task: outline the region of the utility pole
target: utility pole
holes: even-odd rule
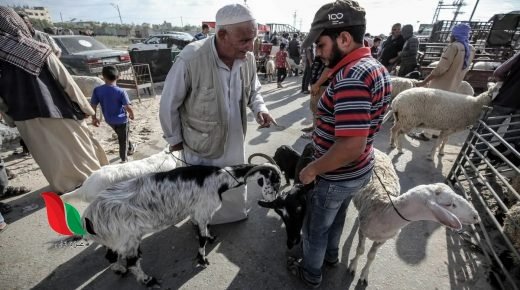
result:
[[[61,21],[63,24],[63,19],[61,11],[60,14]]]
[[[473,17],[477,7],[479,3],[479,0],[477,0],[474,7],[470,17],[469,19],[470,23]]]
[[[294,11],[293,18],[293,27],[296,28],[296,23],[297,11]]]
[[[118,13],[120,20],[121,26],[123,23],[119,7],[117,4],[111,3],[109,4],[111,5],[116,8],[116,9],[118,12]]]
[[[181,21],[181,27],[184,27],[183,22],[182,16],[180,17]]]

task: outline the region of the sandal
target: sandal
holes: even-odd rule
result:
[[[6,214],[12,211],[12,206],[8,204],[0,202],[0,213],[3,214],[1,215]]]
[[[17,175],[10,170],[11,169],[6,168],[6,174],[8,178],[8,180],[14,179],[16,176]]]
[[[4,232],[6,229],[8,225],[7,223],[3,222],[1,223],[0,224],[0,233]]]
[[[305,278],[303,274],[303,270],[301,265],[300,262],[293,257],[288,257],[287,264],[287,268],[291,274],[298,278],[300,280],[307,286],[312,288],[316,288],[320,287],[321,282],[318,283],[309,281]]]
[[[312,132],[306,132],[308,133],[303,133],[301,136],[301,138],[307,139],[311,139],[312,137]]]
[[[4,193],[0,195],[0,197],[5,198],[19,195],[27,193],[31,191],[30,189],[24,186],[16,187],[8,186],[4,192]]]
[[[315,127],[312,126],[308,127],[301,129],[302,132],[311,132],[315,129],[313,128]]]

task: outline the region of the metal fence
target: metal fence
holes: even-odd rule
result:
[[[511,226],[511,220],[507,213],[514,207],[520,207],[520,168],[520,154],[516,149],[516,144],[520,144],[520,129],[514,129],[520,127],[520,115],[509,115],[493,116],[487,108],[478,122],[470,132],[448,176],[448,181],[454,189],[470,200],[479,213],[482,222],[471,226],[475,234],[474,237],[489,267],[490,279],[494,284],[503,289],[519,289],[520,281],[520,240],[512,240],[511,229],[516,230],[516,239],[520,239],[520,220],[512,221],[513,227],[504,227],[506,219]]]
[[[110,64],[111,66],[115,66],[119,72],[119,76],[117,82],[117,86],[124,88],[135,89],[138,97],[139,101],[141,101],[141,97],[140,90],[145,88],[150,96],[155,96],[155,91],[154,84],[149,65],[147,64],[132,63],[128,62],[129,63]],[[108,66],[109,64],[97,67],[95,67],[97,76],[102,78],[101,73],[103,66]],[[93,71],[93,68],[90,69]]]

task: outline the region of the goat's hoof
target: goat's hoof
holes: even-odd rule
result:
[[[157,288],[156,289],[161,287],[160,283],[155,277],[149,276],[147,278],[143,280],[143,285],[144,283],[146,287],[155,288]]]
[[[210,264],[207,258],[202,256],[203,255],[198,254],[197,257],[198,262],[197,267],[200,267],[205,268]]]
[[[440,156],[444,156],[444,152],[439,152],[438,155]]]
[[[390,148],[393,149],[397,148],[396,147],[396,145],[394,144],[390,144]]]
[[[368,283],[367,279],[362,279],[360,278],[358,282],[358,284],[365,286],[369,285],[368,284]]]
[[[214,236],[208,237],[208,242],[212,244],[216,241],[217,237],[215,234]]]
[[[129,272],[125,270],[126,271],[118,270],[114,270],[114,273],[121,276],[124,276]]]
[[[433,157],[430,155],[429,154],[426,158],[427,160],[432,161],[433,161]]]
[[[350,275],[354,277],[355,275],[355,271],[356,273],[355,269],[352,269],[348,268],[347,271]]]
[[[127,274],[128,270],[128,269],[123,266],[119,264],[113,264],[111,267],[112,270],[115,274],[123,276],[123,275]]]
[[[402,149],[398,149],[397,155],[398,154],[403,154],[404,153]]]

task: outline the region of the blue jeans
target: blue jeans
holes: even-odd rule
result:
[[[307,200],[307,211],[303,228],[303,274],[305,279],[313,283],[321,283],[322,276],[321,271],[324,260],[332,262],[338,261],[339,244],[345,221],[347,210],[353,195],[369,183],[372,174],[369,173],[358,179],[351,181],[330,181],[319,178],[313,190],[308,193]]]

